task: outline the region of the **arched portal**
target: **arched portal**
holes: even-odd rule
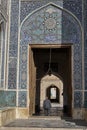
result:
[[[45,73],[43,70],[44,70],[41,65],[42,62],[41,62],[38,66],[36,60],[35,54],[34,56],[36,50],[31,49],[30,45],[36,45],[38,49],[39,53],[40,45],[44,48],[49,48],[56,44],[57,48],[56,55],[54,58],[55,59],[60,56],[59,55],[60,51],[63,52],[58,60],[54,60],[52,64],[55,66],[59,65],[60,69],[57,70],[56,71],[62,75],[65,79],[64,84],[64,90],[63,97],[67,94],[69,98],[67,99],[66,97],[66,105],[68,101],[68,105],[70,112],[68,113],[71,113],[73,107],[75,109],[82,105],[82,99],[78,99],[78,93],[82,95],[81,91],[79,90],[82,90],[82,43],[82,30],[81,25],[78,19],[70,12],[52,3],[50,3],[36,10],[27,16],[24,20],[21,25],[20,32],[20,51],[19,55],[20,59],[19,63],[21,66],[22,62],[24,67],[20,67],[19,69],[20,75],[20,79],[19,83],[20,85],[20,89],[25,89],[29,86],[29,109],[31,116],[35,109],[35,105],[36,101],[40,107],[40,80],[37,80],[38,76],[41,79]],[[46,49],[43,53],[43,55],[41,58],[41,51],[40,54],[40,61],[42,61],[42,59],[42,57],[44,57],[48,56],[48,53],[46,56]],[[56,63],[56,61],[63,61],[60,59],[66,57],[64,56],[69,57],[64,59],[63,63]],[[28,59],[30,60],[25,60],[28,55],[28,51],[30,56]],[[45,62],[43,66],[47,65],[46,64]],[[25,75],[24,79],[23,80],[23,75]],[[54,71],[56,67],[53,67]],[[42,72],[38,70],[42,69],[42,71]],[[78,101],[74,100],[76,99],[80,100]],[[29,79],[29,85],[28,82],[28,77]],[[38,58],[38,54],[37,54],[37,60]],[[68,47],[64,47],[64,45],[66,46]],[[65,51],[65,55],[63,55],[64,53]],[[74,90],[78,90],[78,92],[76,91]],[[45,61],[48,62],[48,61],[49,60]],[[29,69],[29,74],[28,72]],[[32,94],[33,91],[33,96]]]

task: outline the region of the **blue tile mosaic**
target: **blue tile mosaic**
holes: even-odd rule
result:
[[[28,1],[30,2],[26,1],[22,1],[21,4],[21,18],[20,16],[21,22],[22,22],[25,17],[30,13],[35,10],[49,3],[50,2],[52,2],[61,7],[63,7],[63,0],[59,1],[61,0],[46,0],[40,1],[36,0],[38,1]]]
[[[84,108],[87,108],[87,92],[84,92]]]
[[[19,13],[19,0],[12,0],[11,3],[11,20],[10,33],[10,42],[9,53],[11,51],[15,51],[16,52],[16,56],[17,58],[17,54],[18,42],[18,27]],[[11,57],[14,57],[14,55],[11,55]]]
[[[81,108],[82,106],[82,92],[78,91],[77,91],[75,92],[74,93],[74,108]]]
[[[14,91],[9,91],[5,92],[6,99],[5,97],[6,102],[6,106],[9,107],[10,106],[11,107],[15,107],[16,105],[16,92]]]
[[[3,88],[4,86],[4,70],[5,58],[5,49],[4,51],[5,47],[5,40],[3,40],[2,45],[2,49],[1,54],[2,52],[2,56],[1,60],[2,58],[1,64],[2,62],[1,67],[1,83],[0,88]],[[3,39],[5,39],[5,24],[4,21],[2,25],[1,25],[3,29]]]
[[[21,46],[20,49],[20,62],[19,73],[20,71],[19,78],[19,89],[27,89],[27,56],[28,52],[28,48],[25,44],[25,46]]]
[[[15,107],[16,105],[16,92],[14,91],[0,91],[0,108],[5,107]]]
[[[19,13],[19,0],[11,0],[11,18],[10,33],[10,37],[9,52],[9,61],[8,76],[8,89],[16,89],[16,85],[17,71],[17,60],[18,46],[18,27]],[[12,62],[11,58],[13,58],[13,60]],[[15,64],[13,66],[13,61]],[[16,59],[14,59],[15,56]]]
[[[17,71],[17,59],[15,58],[10,58],[9,61],[9,69],[8,76],[9,74],[8,83],[8,89],[16,89],[16,85]]]
[[[27,105],[27,91],[19,91],[18,96],[18,106],[21,107],[26,107]]]
[[[64,1],[56,0],[53,0],[49,1],[55,3],[51,4],[40,10],[34,13],[25,21],[21,29],[20,49],[19,74],[19,90],[22,89],[22,90],[18,92],[18,106],[21,107],[26,107],[27,105],[27,91],[23,91],[27,89],[27,65],[28,45],[30,43],[45,43],[45,44],[49,43],[49,44],[53,43],[53,42],[57,44],[60,43],[64,44],[69,43],[73,44],[74,48],[73,63],[74,63],[73,67],[74,75],[74,79],[73,81],[74,85],[74,89],[82,89],[82,62],[82,56],[81,35],[81,31],[79,26],[76,20],[71,16],[55,6],[54,5],[54,4],[58,5],[67,9],[73,13],[81,22],[82,20],[82,0],[62,0]],[[18,29],[19,9],[19,0],[11,0],[12,4],[11,9],[11,20],[10,37],[9,56],[8,81],[8,89],[16,89],[17,68],[17,62],[18,42]],[[36,9],[37,9],[45,5],[50,2],[48,1],[50,0],[46,0],[42,1],[21,1],[20,18],[21,22],[23,21],[26,16]],[[13,92],[1,92],[1,95],[7,95],[7,100],[6,98],[3,104],[2,100],[3,96],[1,96],[0,103],[0,104],[8,106],[15,106],[16,104],[16,92],[11,91]],[[74,95],[74,105],[76,108],[81,107],[82,101],[82,93],[80,92],[75,92]],[[48,10],[51,9],[50,11]]]
[[[4,91],[0,91],[0,108],[3,107],[7,106],[6,105],[6,103],[5,99],[6,95],[5,95]]]
[[[37,11],[32,15],[26,19],[23,24],[21,30],[21,41],[20,43],[22,47],[22,45],[26,45],[26,47],[29,43],[33,44],[32,43],[36,44],[37,43],[49,43],[49,44],[53,43],[53,42],[57,44],[60,43],[64,44],[69,43],[74,45],[74,57],[73,55],[74,63],[73,69],[74,73],[74,89],[82,89],[82,61],[81,40],[82,42],[81,35],[81,29],[76,19],[71,15],[67,13],[59,8],[58,8],[51,4],[50,4],[46,6],[38,11]],[[28,72],[21,68],[20,70],[20,74]],[[21,55],[25,54],[23,52],[23,50],[21,50],[20,61],[22,61],[21,56]],[[22,65],[24,66],[27,64],[25,63]],[[50,20],[51,22],[52,25],[50,25]],[[51,12],[48,11],[51,9]],[[27,79],[27,74],[26,77],[25,79]],[[27,57],[27,52],[26,55]],[[21,62],[20,65],[21,67]],[[62,29],[62,33],[61,31]]]
[[[1,2],[5,10],[6,11],[7,11],[7,0],[2,1],[4,0],[1,1]],[[8,12],[6,12],[6,13],[7,13]]]
[[[85,88],[87,91],[87,1],[85,0],[84,1],[84,33],[85,31],[84,36],[84,62],[85,76]]]
[[[67,9],[68,10],[74,14],[80,21],[81,23],[82,21],[82,0],[63,0],[63,8]]]
[[[42,9],[43,10],[40,10],[33,14],[33,16],[31,15],[24,23],[22,28],[21,29],[21,42],[22,46],[23,44],[36,43],[47,43],[45,42],[51,43],[55,42],[57,43],[61,43],[61,38],[62,26],[61,22],[62,18],[62,12],[61,10],[56,8],[55,6],[50,5],[48,6],[47,7]],[[51,13],[50,11],[51,9]],[[50,24],[51,22],[51,26]]]

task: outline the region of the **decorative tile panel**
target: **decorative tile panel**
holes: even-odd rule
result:
[[[82,106],[82,92],[78,91],[76,92],[74,92],[74,108],[81,108]]]
[[[14,91],[0,91],[0,107],[15,107],[16,105],[16,92]]]
[[[9,52],[9,61],[8,76],[8,89],[16,89],[16,84],[17,70],[17,60],[18,46],[18,27],[19,13],[19,0],[11,0],[11,18],[10,33],[10,37]]]
[[[1,64],[1,83],[0,87],[3,88],[4,88],[4,79],[5,81],[4,76],[4,72],[5,68],[4,70],[5,64],[5,41],[4,39],[2,43],[1,41],[2,46],[1,50],[1,54],[2,58],[0,59],[2,59]],[[3,22],[2,26],[1,24],[2,28],[1,26],[2,30],[3,33],[0,35],[3,35],[2,38],[5,39],[5,22]]]
[[[63,11],[63,6],[70,11],[81,21],[82,21],[82,0],[64,0],[64,2],[59,0],[54,0],[48,1],[50,0],[38,1],[30,1],[24,0],[26,1],[21,1],[20,17],[21,23],[27,15],[31,14],[24,22],[21,29],[20,49],[19,64],[19,84],[18,86],[20,91],[18,93],[18,106],[21,107],[26,107],[27,105],[27,91],[25,91],[27,88],[27,83],[28,69],[27,64],[28,48],[28,44],[31,43],[38,44],[36,43],[52,44],[50,43],[61,44],[59,43],[64,44],[68,43],[73,44],[74,49],[73,52],[74,53],[73,58],[73,71],[74,77],[73,81],[74,87],[75,90],[82,89],[82,45],[81,40],[82,42],[81,35],[81,30],[77,21],[71,15],[66,13]],[[10,39],[9,52],[9,56],[8,83],[8,89],[16,89],[17,68],[17,64],[18,40],[18,29],[19,9],[19,0],[11,0],[11,18]],[[7,99],[5,99],[4,104],[3,104],[0,99],[0,103],[4,106],[4,105],[11,106],[15,106],[16,104],[16,92],[11,91],[13,92],[9,92],[5,93],[1,92],[1,95],[7,95]],[[76,108],[81,107],[82,101],[82,93],[80,92],[75,92],[74,95],[74,105]],[[35,10],[43,6],[40,10],[35,11]],[[54,4],[49,4],[49,2],[54,2]],[[57,5],[62,7],[62,8],[57,7]],[[35,12],[32,14],[33,10]],[[43,5],[48,4],[47,6]],[[3,98],[3,96],[0,97]],[[76,4],[79,3],[78,5]]]
[[[3,8],[6,13],[7,13],[7,2],[9,1],[5,0],[4,1],[2,0],[1,1],[1,3]]]
[[[82,38],[81,34],[82,35],[80,26],[74,18],[70,15],[69,15],[65,12],[63,12],[62,23],[62,39],[63,43],[70,43],[74,45],[73,51],[74,53],[73,59],[74,63],[73,69],[74,75],[74,82],[73,80],[74,84],[74,89],[81,89],[82,87],[82,55],[81,51],[82,53],[82,48],[80,47],[82,47],[81,43],[82,45],[82,40],[81,36]]]
[[[14,91],[7,91],[6,93],[5,91],[5,95],[6,105],[8,107],[15,107],[16,105],[16,92]]]
[[[26,107],[27,105],[27,92],[25,91],[19,91],[18,96],[18,106],[21,107]]]
[[[10,45],[9,50],[10,56],[13,57],[15,56],[13,55],[10,54],[12,54],[14,53],[11,53],[12,51],[15,52],[16,57],[17,57],[18,45],[18,26],[19,12],[19,0],[11,0],[11,20],[10,33]]]
[[[87,92],[84,92],[84,107],[87,108]]]
[[[63,0],[63,8],[67,9],[68,10],[74,14],[80,21],[81,23],[82,21],[82,0]]]
[[[21,29],[21,44],[36,43],[47,43],[45,42],[51,43],[55,42],[57,43],[61,43],[61,38],[62,26],[61,22],[62,18],[62,13],[60,9],[57,9],[51,5],[47,6],[49,7],[43,8],[43,9],[38,11],[38,14],[37,12],[29,17],[29,19],[27,19],[24,23],[23,27]],[[51,25],[49,24],[53,21],[54,22],[55,20],[55,27],[53,24]],[[51,13],[50,11],[51,9]],[[53,25],[53,27],[51,26]]]
[[[84,36],[84,41],[85,39],[84,44],[84,62],[85,76],[85,90],[87,90],[87,1],[85,0],[84,1],[84,33],[85,31]]]
[[[0,91],[0,108],[5,107],[6,106],[6,102],[5,98],[6,96],[4,92],[5,91]]]
[[[33,11],[49,3],[50,2],[52,2],[61,7],[63,7],[63,0],[59,1],[61,0],[48,0],[38,1],[40,0],[34,1],[30,1],[24,0],[26,1],[22,1],[21,4],[21,23],[25,17]]]
[[[8,83],[8,89],[16,89],[16,84],[17,72],[16,67],[17,69],[17,59],[15,58],[10,58],[9,61],[9,69],[8,76],[9,74]]]
[[[28,65],[27,61],[29,61],[27,59],[28,49],[26,45],[25,46],[21,46],[20,49],[20,66],[19,71],[20,69],[19,80],[19,89],[27,89],[27,63]]]
[[[59,6],[60,6],[68,10],[74,14],[81,22],[82,20],[82,0],[60,0],[62,1],[58,0],[53,0],[55,1],[52,0],[48,1],[50,0],[38,1],[39,0],[35,1],[29,1],[29,2],[26,0],[27,1],[22,1],[21,4],[21,20],[22,22],[24,18],[30,13],[36,9],[37,9],[45,5],[50,2],[52,2]]]
[[[37,11],[28,17],[27,18],[24,22],[21,29],[21,40],[20,44],[21,46],[26,45],[27,47],[29,43],[32,44],[42,43],[46,44],[50,43],[49,44],[53,43],[58,44],[65,44],[69,43],[74,46],[74,53],[73,57],[74,63],[73,67],[74,77],[74,89],[82,89],[82,52],[81,54],[82,50],[81,46],[82,42],[81,35],[81,30],[80,26],[77,21],[73,16],[59,8],[59,7],[54,6],[53,4],[50,4]],[[20,74],[25,73],[27,72],[22,68],[20,70]],[[22,61],[21,56],[20,54],[20,61]],[[21,51],[23,54],[23,51],[21,47]],[[20,75],[20,82],[22,78]],[[26,64],[27,63],[22,64],[25,66]],[[25,74],[26,76],[25,80],[26,78],[27,80],[27,75]],[[52,22],[52,26],[51,24]],[[27,52],[27,50],[25,51]],[[27,57],[27,53],[26,54]],[[21,67],[21,64],[20,65]]]

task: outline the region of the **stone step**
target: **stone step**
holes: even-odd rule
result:
[[[32,116],[30,119],[36,120],[34,119],[39,120],[61,120],[61,117],[59,116]],[[38,117],[38,118],[37,119],[37,117]]]
[[[1,127],[0,130],[87,130],[87,129],[81,128],[76,128],[78,129],[74,128],[37,128],[33,127],[29,128],[21,127]]]
[[[33,116],[28,119],[17,119],[10,123],[2,127],[0,127],[0,130],[71,130],[69,129],[74,130],[87,130],[87,122],[83,120],[76,120],[69,118],[65,118],[61,119],[61,117],[53,116],[55,117],[47,116]]]
[[[62,116],[63,114],[62,110],[56,107],[52,108],[51,108],[50,112],[50,116]],[[40,112],[40,115],[44,115],[44,111],[43,108]]]

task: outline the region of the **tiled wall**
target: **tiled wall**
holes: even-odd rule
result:
[[[0,91],[0,106],[1,108],[6,107],[10,107],[8,106],[15,107],[16,105],[16,92],[14,91]]]
[[[21,32],[21,39],[20,46],[25,45],[27,49],[27,46],[30,42],[31,44],[34,43],[50,43],[50,44],[54,42],[56,44],[60,43],[64,44],[69,43],[74,43],[74,53],[73,57],[74,63],[73,67],[74,77],[73,82],[74,84],[73,89],[79,92],[78,93],[77,95],[76,91],[75,94],[74,98],[78,100],[80,108],[82,105],[82,100],[80,100],[80,98],[78,98],[79,93],[81,97],[82,95],[82,91],[81,93],[82,87],[82,52],[82,44],[81,33],[81,29],[79,24],[75,18],[71,15],[70,16],[69,12],[63,10],[53,4],[49,4],[49,5],[43,7],[42,9],[38,10],[31,15],[27,17],[27,19],[22,23]],[[56,27],[50,27],[49,26],[50,25],[46,25],[48,19],[50,19],[51,17],[51,20],[54,19],[53,25]],[[25,72],[23,68],[19,70],[26,74],[26,81],[27,79],[27,75],[26,70]],[[77,107],[77,102],[74,102],[74,106]],[[23,50],[21,48],[21,52],[20,54],[24,54]],[[49,13],[49,9],[52,8],[51,13]],[[63,6],[66,7],[66,3],[65,1]],[[81,14],[81,10],[82,11],[80,7],[79,6]],[[54,25],[55,23],[56,20],[56,26]],[[23,58],[21,60],[21,55],[20,56],[21,62]],[[26,53],[26,57],[27,57],[27,53]],[[61,31],[62,28],[62,33]],[[26,64],[25,62],[24,64]],[[74,101],[76,101],[75,99]],[[70,4],[71,6],[71,3]],[[81,4],[80,5],[81,7]],[[29,25],[31,26],[28,26]],[[52,29],[49,29],[50,28]],[[82,99],[82,96],[81,98]]]
[[[84,62],[85,75],[84,73],[85,77],[85,86],[84,99],[85,97],[84,104],[87,109],[87,1],[85,0],[84,1],[84,33],[85,31],[84,36],[84,58],[85,64]]]
[[[73,82],[74,86],[74,106],[77,107],[82,107],[82,100],[83,102],[82,95],[82,46],[81,29],[79,23],[82,24],[82,0],[64,0],[62,1],[58,0],[54,0],[48,1],[50,0],[38,1],[29,1],[29,2],[26,0],[21,2],[21,0],[11,0],[11,14],[10,35],[9,52],[8,73],[8,90],[10,90],[10,95],[17,94],[14,105],[17,106],[22,107],[26,107],[27,105],[27,93],[28,85],[27,87],[28,81],[28,59],[28,44],[31,43],[50,43],[50,44],[54,42],[56,44],[60,43],[64,44],[69,43],[73,43],[74,47],[73,56],[74,65],[73,63],[73,73],[74,77]],[[9,102],[9,106],[12,106],[12,103],[8,97]],[[69,11],[73,13],[75,17],[72,17],[74,16],[69,13]],[[21,32],[20,34],[18,33],[20,28],[21,25]],[[20,40],[19,41],[21,42],[18,42],[19,35],[21,36]],[[51,20],[53,26],[50,26],[50,22]],[[17,72],[19,72],[19,77],[18,77]],[[67,8],[68,12],[64,10]],[[19,63],[19,66],[17,66],[17,63]],[[17,83],[17,77],[19,80]],[[19,58],[18,55],[18,50],[19,52]],[[76,18],[77,16],[78,20],[76,20]],[[24,21],[25,17],[27,19]],[[52,2],[51,4],[49,3]],[[37,9],[40,8],[39,10]],[[12,94],[11,93],[12,90]]]

